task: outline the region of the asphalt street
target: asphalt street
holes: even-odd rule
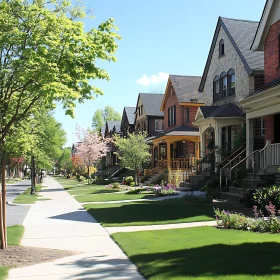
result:
[[[30,209],[31,206],[25,205],[10,205],[6,204],[7,222],[7,226],[18,225],[22,225],[25,218]],[[29,180],[23,180],[23,181],[13,185],[7,185],[6,190],[7,199],[5,200],[8,202],[12,202],[15,197],[16,197],[27,189],[31,185],[31,181]]]

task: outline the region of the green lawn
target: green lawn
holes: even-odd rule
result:
[[[30,192],[31,188],[27,188],[23,193],[16,197],[13,201],[13,203],[20,204],[33,204],[38,200],[40,200],[40,195],[36,194],[32,195],[30,195]],[[36,192],[39,192],[41,190],[41,186],[37,185],[36,188]]]
[[[107,195],[109,194],[103,194],[81,195],[75,196],[75,200],[76,199],[80,202],[98,202],[117,201],[125,200],[144,199],[151,198],[155,197],[155,194],[150,193],[146,194],[133,194],[119,193],[121,194],[115,193],[117,194],[113,194]]]
[[[177,199],[171,199],[160,201],[148,201],[129,203],[99,204],[88,204],[84,205],[87,211],[104,226],[124,226],[141,225],[164,224],[203,221],[214,220],[214,215],[212,205],[202,204],[187,204],[182,197]],[[105,195],[109,197],[113,195]]]
[[[8,241],[8,245],[19,245],[21,239],[24,231],[24,227],[16,225],[17,226],[12,226],[7,228]],[[5,279],[8,273],[8,267],[1,267],[0,265],[0,280],[1,280]]]
[[[199,228],[178,229],[155,231],[151,231],[128,233],[117,233],[112,235],[113,239],[118,243],[129,257],[132,262],[138,267],[140,273],[148,280],[172,279],[181,280],[259,280],[264,279],[275,280],[280,279],[280,262],[279,258],[280,244],[280,238],[279,234],[263,234],[232,230],[225,230],[208,227],[197,227]]]

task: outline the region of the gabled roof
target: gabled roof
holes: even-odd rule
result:
[[[106,124],[100,128],[100,131],[103,136],[105,135],[106,128]]]
[[[120,127],[122,126],[120,125],[114,125],[113,130],[115,133],[120,133],[121,131]]]
[[[148,93],[139,93],[139,94],[137,102],[138,105],[139,98],[141,98],[145,112],[147,116],[155,116],[162,117],[164,116],[164,112],[160,111],[160,107],[163,99],[164,94]]]
[[[244,115],[243,111],[236,105],[231,103],[230,103],[219,106],[203,106],[199,108],[200,111],[204,118],[215,118],[234,117],[243,117]]]
[[[124,109],[126,113],[127,118],[130,125],[133,124],[134,124],[134,116],[135,118],[134,113],[136,108],[134,107],[124,107]]]
[[[170,82],[172,86],[177,97],[179,103],[184,102],[203,103],[203,98],[202,93],[198,92],[198,88],[202,77],[196,76],[195,76],[173,75],[170,75],[167,84],[163,100],[161,106],[161,110],[163,111],[164,110],[165,102],[168,96],[168,89]]]
[[[264,48],[264,42],[268,32],[271,25],[280,19],[280,14],[279,16],[280,9],[279,4],[280,4],[278,0],[277,1],[273,0],[267,0],[265,4],[261,18],[256,32],[251,46],[251,49],[255,51],[262,51]]]
[[[120,120],[118,121],[107,121],[106,124],[107,122],[108,132],[109,132],[113,130],[114,126],[119,125],[120,126],[121,125],[121,121]]]
[[[159,138],[163,136],[177,136],[175,135],[182,136],[199,136],[199,129],[200,128],[191,126],[185,125],[181,125],[164,132],[164,133],[154,138]]]
[[[205,67],[199,88],[199,92],[203,91],[206,79],[211,62],[213,54],[219,33],[220,28],[222,27],[227,35],[232,44],[244,65],[246,72],[250,75],[256,73],[263,73],[264,65],[264,56],[263,52],[255,52],[250,49],[252,43],[258,26],[258,22],[252,21],[225,18],[219,17],[210,49]]]

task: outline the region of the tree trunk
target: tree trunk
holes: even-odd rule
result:
[[[135,185],[137,185],[137,170],[135,170],[135,180],[134,178],[135,182]]]
[[[2,199],[0,223],[1,224],[0,228],[1,232],[1,249],[6,249],[7,245],[7,240],[6,221],[6,157],[5,152],[3,149],[2,154],[1,168],[2,180]],[[2,148],[4,146],[3,144]],[[3,242],[2,240],[3,238]]]
[[[89,180],[90,176],[89,178],[90,172],[90,167],[88,165],[88,186],[89,184],[90,178]]]

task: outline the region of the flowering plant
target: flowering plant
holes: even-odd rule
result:
[[[160,186],[158,184],[153,187],[153,190],[157,196],[172,195],[173,195],[177,194],[176,190],[177,190],[175,186],[172,184],[168,184]]]

